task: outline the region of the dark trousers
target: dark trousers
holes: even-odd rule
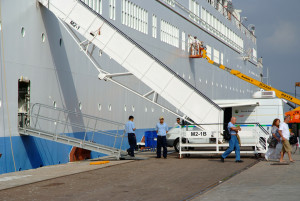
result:
[[[163,147],[163,157],[166,158],[167,156],[167,145],[166,136],[157,136],[157,157],[159,157],[160,159],[161,155],[161,147]]]
[[[130,146],[131,147],[127,150],[129,155],[132,156],[134,156],[134,152],[136,145],[136,137],[134,133],[128,133],[128,142]]]

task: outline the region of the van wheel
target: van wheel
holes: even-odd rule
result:
[[[179,144],[179,138],[177,138],[174,142],[174,148],[176,152],[179,152],[179,147],[180,149]]]
[[[175,152],[179,152],[180,147],[179,144],[180,146],[179,142],[179,138],[178,138],[174,141],[174,145],[173,145],[175,150],[177,151]],[[184,138],[182,139],[182,143],[186,143],[187,140]]]

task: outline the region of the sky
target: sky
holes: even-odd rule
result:
[[[245,25],[254,24],[256,28],[255,34],[257,37],[258,53],[258,57],[263,57],[264,71],[264,77],[266,77],[267,67],[269,70],[269,84],[277,89],[294,94],[295,88],[295,82],[300,82],[300,4],[300,0],[232,0],[235,8],[242,10],[241,16],[247,17],[247,21],[244,23]],[[297,89],[297,97],[300,98],[300,86]]]

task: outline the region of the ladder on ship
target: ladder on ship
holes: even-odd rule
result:
[[[56,142],[81,148],[88,150],[97,152],[120,159],[121,155],[126,154],[124,150],[123,139],[125,135],[124,124],[84,114],[52,106],[37,103],[32,105],[28,119],[25,123],[19,125],[19,133],[22,135],[32,136]]]
[[[90,44],[94,45],[130,72],[126,73],[120,73],[114,76],[122,76],[132,74],[149,87],[152,91],[144,95],[144,97],[154,93],[155,96],[159,95],[180,111],[187,117],[200,124],[214,122],[223,123],[223,111],[219,106],[193,86],[178,75],[170,68],[142,47],[130,37],[116,27],[98,13],[93,10],[83,1],[76,0],[39,0],[39,2],[47,8],[64,24],[66,29],[70,27],[84,37],[86,40],[80,43],[81,49],[83,46],[87,49]],[[110,80],[114,75],[108,74],[98,68],[99,74],[99,79]],[[222,131],[221,126],[203,126],[202,128],[206,130],[217,130]],[[150,101],[154,103],[155,101]]]

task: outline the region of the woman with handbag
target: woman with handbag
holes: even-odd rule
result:
[[[280,135],[278,131],[279,129],[280,121],[277,117],[276,119],[274,119],[271,130],[271,135],[268,140],[268,143],[269,145],[267,153],[265,155],[265,159],[268,160],[279,160],[280,156],[280,151],[282,146],[281,144]]]

